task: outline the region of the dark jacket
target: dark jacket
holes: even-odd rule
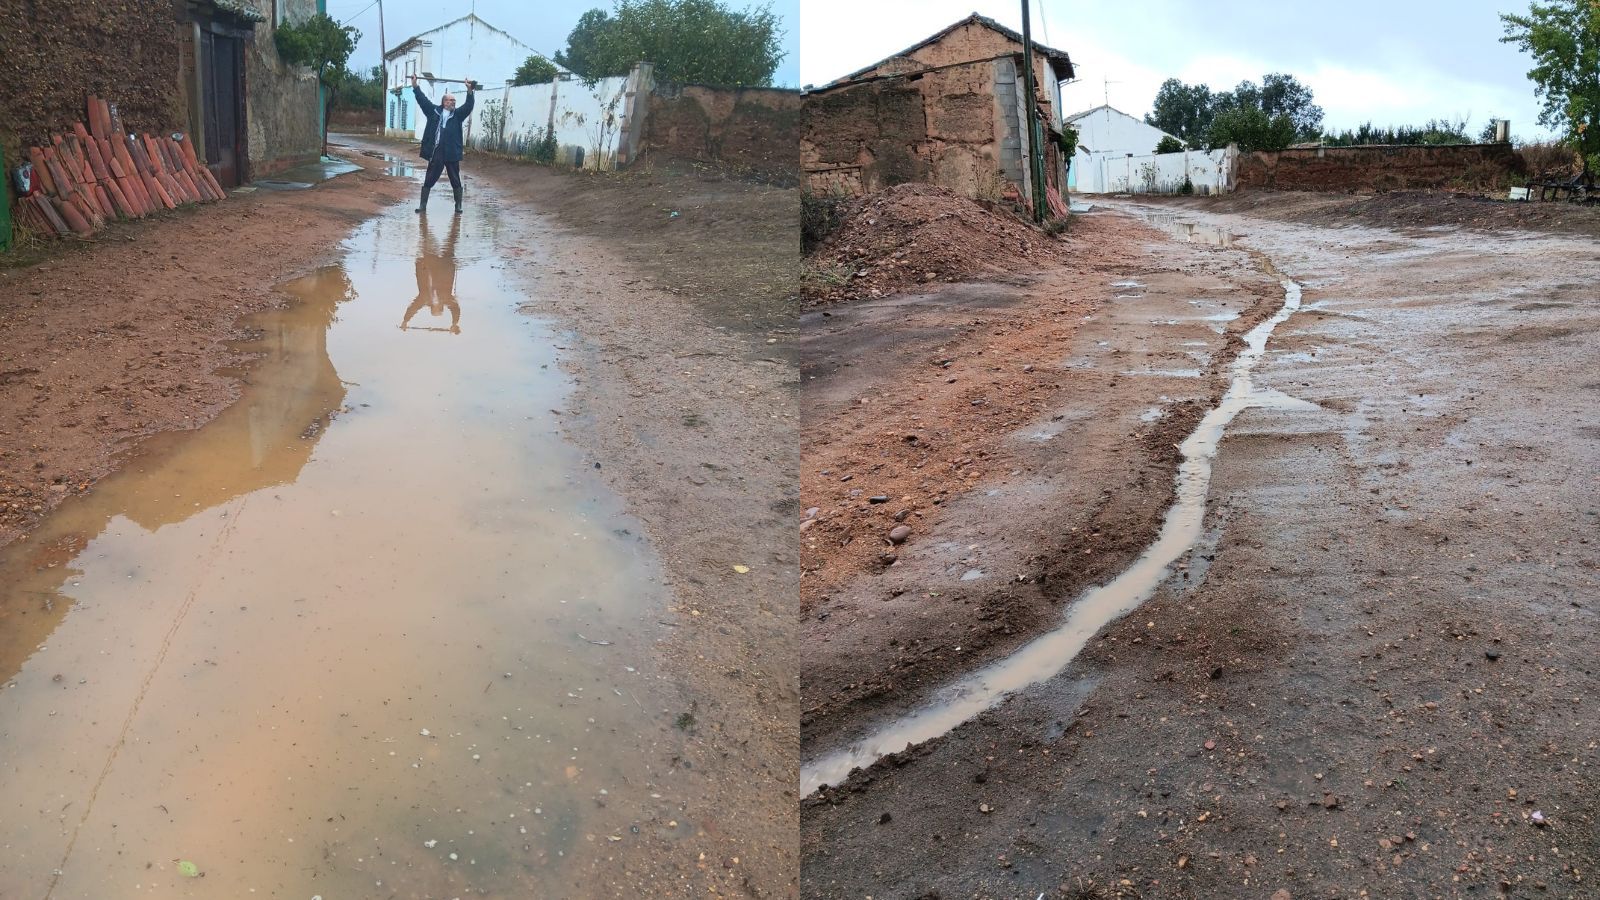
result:
[[[427,119],[420,151],[422,158],[432,160],[436,158],[445,162],[456,162],[461,160],[463,155],[463,127],[474,106],[475,93],[469,89],[465,102],[460,104],[451,113],[448,123],[440,135],[438,125],[442,111],[417,86],[413,86],[414,96]]]

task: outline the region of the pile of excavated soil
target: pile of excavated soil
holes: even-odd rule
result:
[[[920,284],[938,281],[955,282],[1036,270],[1063,257],[1065,243],[999,207],[956,195],[945,188],[924,184],[903,184],[859,198],[844,210],[840,225],[808,259],[803,295],[809,305],[887,296]]]

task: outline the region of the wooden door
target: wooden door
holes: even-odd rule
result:
[[[224,187],[235,187],[246,178],[246,148],[244,102],[244,68],[243,41],[239,38],[202,30],[203,101],[205,117],[205,136],[206,164]]]

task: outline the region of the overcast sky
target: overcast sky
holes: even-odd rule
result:
[[[1338,130],[1370,120],[1379,125],[1420,124],[1433,117],[1468,118],[1474,135],[1490,117],[1511,119],[1513,134],[1530,139],[1546,133],[1536,122],[1539,106],[1526,75],[1531,61],[1512,45],[1501,44],[1500,11],[1526,11],[1527,0],[1429,0],[1344,0],[1338,3],[1306,3],[1281,0],[1128,0],[1113,3],[1091,0],[1033,0],[1035,38],[1070,53],[1078,80],[1062,89],[1067,114],[1105,103],[1137,116],[1148,112],[1159,84],[1170,76],[1220,90],[1273,71],[1289,72],[1311,87],[1325,113],[1324,130]],[[800,83],[821,84],[897,52],[975,10],[1019,30],[1021,0],[800,0]]]
[[[383,0],[385,36],[389,46],[472,12],[490,24],[505,31],[549,57],[566,46],[566,38],[581,15],[591,8],[613,9],[611,0],[424,0]],[[362,71],[380,63],[379,20],[376,0],[327,0],[328,13],[339,22],[360,28],[363,36],[349,64],[353,70]],[[782,45],[787,54],[774,76],[774,85],[797,87],[799,66],[798,18],[801,0],[772,0],[771,7],[781,20],[786,34]],[[727,0],[729,7],[742,8],[765,5],[747,0]]]

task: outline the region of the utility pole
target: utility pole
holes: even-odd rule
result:
[[[389,106],[389,61],[384,58],[384,54],[389,53],[389,43],[384,38],[384,0],[378,0],[378,55],[379,69],[384,70],[384,106]]]
[[[1031,38],[1030,17],[1031,0],[1022,0],[1022,34],[1024,59],[1025,105],[1026,126],[1029,137],[1029,175],[1032,188],[1033,214],[1036,222],[1042,222],[1045,216],[1044,157],[1040,130],[1038,126],[1033,45]]]

